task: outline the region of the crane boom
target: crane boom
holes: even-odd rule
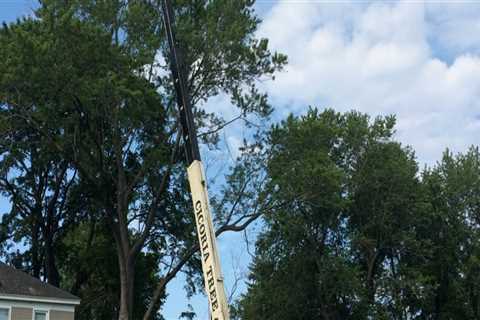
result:
[[[200,248],[205,288],[209,303],[212,320],[229,320],[229,313],[215,235],[210,209],[204,169],[201,161],[189,93],[186,83],[186,71],[179,46],[177,48],[174,30],[174,15],[170,0],[162,0],[165,29],[170,50],[170,63],[175,89],[180,121],[188,166],[187,170],[191,193]]]

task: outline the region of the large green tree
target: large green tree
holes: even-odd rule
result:
[[[417,242],[415,228],[418,215],[424,213],[420,211],[422,201],[417,165],[412,152],[391,141],[376,141],[368,144],[359,161],[352,177],[348,215],[349,238],[351,242],[355,265],[359,266],[361,271],[361,280],[365,289],[364,301],[368,311],[369,316],[378,319],[407,319],[408,310],[403,302],[405,291],[409,284],[401,282],[408,276],[404,273],[402,261],[405,255],[414,255],[422,245]]]
[[[428,210],[418,227],[421,232],[419,236],[425,241],[427,250],[425,255],[420,259],[413,260],[415,270],[422,275],[414,297],[417,308],[421,314],[420,319],[478,319],[480,314],[480,293],[478,285],[480,261],[480,239],[478,219],[480,211],[480,155],[478,149],[472,147],[464,154],[454,155],[447,150],[440,161],[433,168],[426,170],[423,174],[425,196],[428,202]]]
[[[110,0],[101,2],[90,0],[63,1],[43,0],[34,19],[27,19],[1,28],[0,33],[0,89],[3,193],[11,199],[14,209],[5,224],[31,243],[26,263],[33,266],[35,229],[31,222],[36,213],[28,207],[33,201],[17,191],[40,194],[41,225],[54,234],[55,245],[51,252],[55,256],[58,248],[69,244],[75,246],[67,232],[81,232],[76,225],[66,221],[82,221],[87,224],[105,226],[93,229],[95,233],[110,231],[116,248],[119,282],[118,319],[133,319],[135,283],[139,262],[146,251],[156,253],[158,285],[146,298],[144,319],[153,318],[165,293],[166,284],[183,268],[193,274],[198,269],[197,252],[190,202],[184,174],[183,155],[179,137],[175,101],[167,63],[168,59],[159,3],[155,1]],[[267,40],[253,37],[259,21],[252,8],[253,1],[177,1],[174,6],[178,24],[178,38],[185,54],[189,88],[202,141],[214,146],[218,141],[218,130],[230,121],[206,112],[200,106],[211,97],[223,93],[230,98],[238,113],[237,119],[268,116],[272,112],[265,95],[257,90],[256,81],[271,77],[285,62],[285,56],[269,53]],[[245,192],[232,182],[248,178],[244,173],[247,163],[234,170],[230,179],[233,184],[223,193],[226,197],[218,211],[219,233],[231,230],[242,230],[260,214],[234,210],[232,191]],[[88,287],[81,269],[68,282],[74,286],[81,282]],[[39,242],[47,255],[48,233]],[[39,190],[39,176],[49,183]],[[53,227],[46,224],[49,219],[53,221]],[[61,262],[76,261],[71,257]],[[49,206],[55,209],[50,215]],[[98,254],[108,253],[99,249]],[[27,224],[31,230],[21,227]]]
[[[236,310],[240,319],[409,319],[416,314],[410,311],[407,299],[419,276],[403,264],[404,255],[412,260],[424,253],[421,239],[417,239],[416,226],[421,221],[417,218],[426,205],[413,152],[393,140],[395,118],[389,117],[372,119],[367,115],[355,112],[342,114],[329,110],[321,112],[313,108],[305,116],[297,117],[291,116],[279,125],[272,128],[267,142],[270,152],[266,169],[274,203],[282,204],[281,208],[265,215],[265,230],[261,233],[257,242],[257,254],[253,262],[248,291],[240,300]]]
[[[266,173],[272,202],[282,205],[264,216],[264,229],[258,238],[247,292],[238,300],[235,316],[240,319],[446,319],[477,319],[479,315],[480,296],[478,283],[479,271],[480,154],[477,148],[471,148],[464,154],[455,155],[447,151],[437,164],[420,172],[413,151],[393,140],[395,120],[391,117],[371,119],[366,115],[354,112],[342,114],[329,110],[324,111],[310,110],[306,115],[298,117],[291,116],[279,125],[273,127],[266,142],[268,151]]]

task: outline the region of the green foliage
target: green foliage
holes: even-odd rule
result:
[[[419,174],[414,152],[393,140],[395,119],[391,117],[371,119],[366,115],[355,112],[340,114],[328,109],[322,112],[312,108],[305,116],[297,117],[291,116],[280,124],[273,127],[269,135],[270,149],[267,170],[272,200],[280,206],[265,215],[265,228],[258,238],[247,293],[242,296],[233,310],[234,317],[238,319],[475,319],[479,316],[478,272],[479,248],[478,208],[480,191],[480,155],[476,147],[454,157],[449,151],[436,166]]]
[[[93,222],[88,223],[83,222],[69,232],[57,249],[57,253],[62,264],[60,270],[62,277],[62,284],[76,294],[83,297],[81,305],[77,309],[77,319],[113,319],[118,312],[119,272],[113,238],[107,227]],[[133,313],[136,320],[142,318],[149,301],[149,296],[158,281],[158,255],[150,253],[140,255],[135,281],[135,309]]]

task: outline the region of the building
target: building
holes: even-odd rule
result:
[[[45,283],[25,273],[0,262],[0,320],[74,320],[75,306],[80,305],[80,299],[73,295],[56,287]]]

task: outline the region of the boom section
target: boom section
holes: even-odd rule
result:
[[[187,83],[186,70],[181,50],[177,43],[174,32],[174,13],[169,0],[162,0],[165,27],[170,51],[170,64],[176,95],[176,99],[179,110],[179,115],[188,166],[187,171],[193,204],[198,237],[201,254],[202,266],[206,293],[208,298],[212,320],[229,320],[229,313],[215,235],[210,208],[204,169],[201,161],[190,99]]]

